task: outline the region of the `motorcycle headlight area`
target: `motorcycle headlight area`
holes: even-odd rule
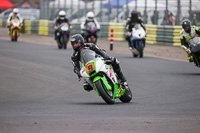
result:
[[[200,45],[200,38],[198,37],[194,37],[194,38],[190,40],[190,44],[194,45],[195,46]]]
[[[13,23],[14,28],[15,27],[18,27],[19,25],[19,23]]]
[[[91,74],[95,73],[95,68],[94,63],[91,63],[87,64],[86,68],[86,72],[90,75],[93,75]]]
[[[61,30],[66,31],[68,30],[68,27],[67,26],[63,26],[62,28],[61,26]]]

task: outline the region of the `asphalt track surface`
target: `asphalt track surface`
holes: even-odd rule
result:
[[[145,56],[143,59],[138,59],[132,58],[130,53],[124,54],[117,54],[113,52],[108,52],[109,54],[118,58],[121,64],[122,70],[126,77],[133,94],[133,100],[129,103],[125,104],[116,99],[115,105],[108,105],[97,95],[95,91],[89,92],[84,91],[82,87],[82,80],[80,83],[77,77],[73,72],[73,68],[70,59],[72,53],[72,49],[63,50],[59,50],[54,46],[43,45],[30,43],[18,42],[11,42],[7,40],[0,40],[0,133],[86,133],[122,133],[200,133],[200,69],[190,63],[150,57]]]

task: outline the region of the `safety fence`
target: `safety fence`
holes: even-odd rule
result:
[[[181,30],[181,26],[165,26],[149,25],[145,25],[147,30],[146,43],[149,44],[165,45],[176,46],[180,46],[180,40],[179,35]],[[54,33],[54,23],[53,21],[45,20],[41,20],[35,21],[25,20],[21,31],[27,34],[49,35],[53,35]],[[125,36],[124,38],[125,32],[125,25],[121,23],[100,23],[101,29],[101,30],[99,33],[99,37],[102,38],[106,38],[110,39],[110,33],[111,29],[113,29],[114,37],[113,36],[114,41],[121,41],[125,40]],[[74,23],[76,24],[72,24],[73,29],[71,31],[71,35],[82,32],[81,31],[80,27],[80,23]],[[1,19],[0,20],[0,27],[6,27],[6,21]]]

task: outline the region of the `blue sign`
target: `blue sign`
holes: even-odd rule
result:
[[[108,3],[102,4],[102,8],[123,8],[123,6],[127,4],[128,1],[128,3],[136,0],[109,0],[111,1],[106,2]]]

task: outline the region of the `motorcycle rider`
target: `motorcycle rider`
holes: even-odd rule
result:
[[[181,47],[187,52],[188,56],[188,60],[189,62],[193,62],[193,60],[196,66],[200,66],[199,62],[197,60],[198,56],[197,58],[195,54],[191,52],[190,47],[190,39],[194,39],[193,38],[198,36],[199,34],[200,36],[200,31],[198,27],[194,26],[196,25],[191,26],[191,24],[190,20],[186,19],[182,21],[182,28],[183,28],[181,32],[180,33]],[[194,56],[194,60],[193,58]]]
[[[18,19],[20,22],[21,27],[22,25],[23,19],[20,17],[19,10],[18,8],[14,8],[13,10],[14,11],[10,13],[8,19],[7,18],[7,23],[8,27],[7,25],[9,31],[7,32],[10,33],[10,27],[12,18],[13,19]]]
[[[145,32],[147,32],[142,20],[140,16],[139,18],[139,13],[136,11],[132,11],[131,13],[131,17],[128,18],[126,24],[125,29],[126,27],[127,32],[125,36],[125,38],[128,42],[130,50],[131,48],[130,49],[131,46],[131,34],[132,30],[135,26],[135,24],[140,24],[142,28],[143,28]],[[143,42],[145,46],[145,38],[143,41]]]
[[[66,12],[64,10],[60,10],[62,11],[59,11],[58,16],[55,23],[55,28],[54,26],[55,32],[54,31],[55,35],[55,40],[57,40],[57,35],[58,29],[61,23],[66,22],[70,28],[71,29],[72,28],[69,21],[66,17]]]
[[[79,79],[81,78],[80,69],[80,62],[79,64],[80,58],[80,52],[84,49],[89,49],[93,51],[97,54],[101,56],[106,60],[107,60],[111,61],[111,65],[113,66],[114,71],[120,79],[122,83],[122,84],[126,89],[128,86],[126,79],[123,74],[120,67],[119,62],[116,57],[111,57],[103,50],[98,48],[95,44],[91,43],[84,43],[84,38],[80,35],[82,34],[76,34],[71,37],[71,43],[72,47],[74,50],[74,52],[71,57],[72,62],[74,66],[74,72],[78,75]],[[93,90],[93,89],[85,79],[83,86],[83,87],[86,91],[90,91]]]
[[[89,35],[85,30],[86,29],[86,25],[90,22],[93,22],[96,26],[98,31],[99,29],[100,31],[100,26],[97,20],[95,19],[94,18],[94,13],[92,12],[88,12],[86,16],[86,20],[81,23],[81,27],[80,25],[82,31],[81,32],[82,37],[83,36],[86,41]],[[98,38],[97,35],[94,37]]]

